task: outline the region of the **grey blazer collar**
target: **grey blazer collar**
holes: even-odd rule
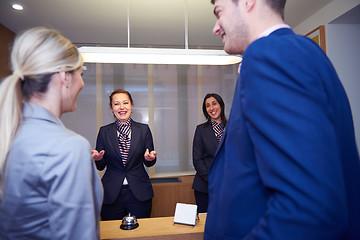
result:
[[[45,108],[39,105],[31,103],[25,102],[23,104],[23,117],[24,119],[31,118],[38,119],[46,121],[52,122],[59,125],[64,126],[64,125],[60,119],[55,116],[55,115]]]

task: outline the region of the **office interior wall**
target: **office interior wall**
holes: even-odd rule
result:
[[[360,39],[360,24],[329,24],[327,28],[328,34],[328,40],[327,44],[328,50],[328,55],[332,61],[347,93],[351,106],[353,117],[358,150],[360,150],[360,45],[359,47]]]
[[[11,73],[10,64],[10,53],[11,47],[15,37],[15,34],[7,28],[0,24],[0,80]]]
[[[328,23],[329,23],[353,8],[360,4],[360,0],[333,0],[323,8],[319,11],[304,21],[300,24],[294,27],[293,26],[294,31],[298,34],[304,35],[306,34],[317,27],[321,25],[325,25],[325,30],[326,28]],[[327,35],[327,31],[325,31],[325,35]]]
[[[325,35],[327,50],[327,54],[334,66],[344,87],[349,99],[353,116],[357,147],[360,152],[360,109],[359,105],[360,99],[360,87],[359,68],[360,64],[359,55],[359,24],[332,24],[331,22],[345,14],[350,10],[356,7],[360,4],[360,0],[334,0],[322,9],[306,20],[294,28],[294,31],[299,34],[305,34],[317,27],[321,25],[325,25]]]

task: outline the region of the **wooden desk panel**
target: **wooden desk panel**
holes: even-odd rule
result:
[[[173,221],[174,217],[148,218],[138,219],[139,227],[135,229],[131,230],[124,230],[120,229],[121,220],[107,221],[100,221],[100,235],[101,239],[110,239],[114,240],[119,239],[123,240],[130,239],[155,240],[155,239],[160,240],[170,239],[171,240],[192,240],[203,239],[203,235],[206,219],[206,215],[199,215],[200,220],[197,220],[195,226],[191,226],[178,224],[174,224]]]
[[[194,176],[193,175],[189,176],[179,176],[182,182],[166,183],[154,183],[152,184],[154,192],[154,197],[152,201],[153,206],[152,207],[151,217],[166,217],[173,216],[175,212],[176,203],[196,204],[194,193],[192,187]]]

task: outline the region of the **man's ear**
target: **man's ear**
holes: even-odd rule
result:
[[[243,1],[242,1],[244,6],[247,11],[253,10],[251,9],[255,6],[256,0],[245,0]]]

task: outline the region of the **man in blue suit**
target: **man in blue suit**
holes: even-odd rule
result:
[[[352,115],[346,94],[334,68],[324,52],[311,39],[296,35],[283,21],[285,0],[212,0],[217,20],[213,32],[222,37],[225,51],[230,54],[244,54],[228,124],[209,173],[209,205],[204,239],[272,239],[276,240],[317,239],[360,239],[360,190],[358,186],[360,182],[360,163],[355,141]]]

